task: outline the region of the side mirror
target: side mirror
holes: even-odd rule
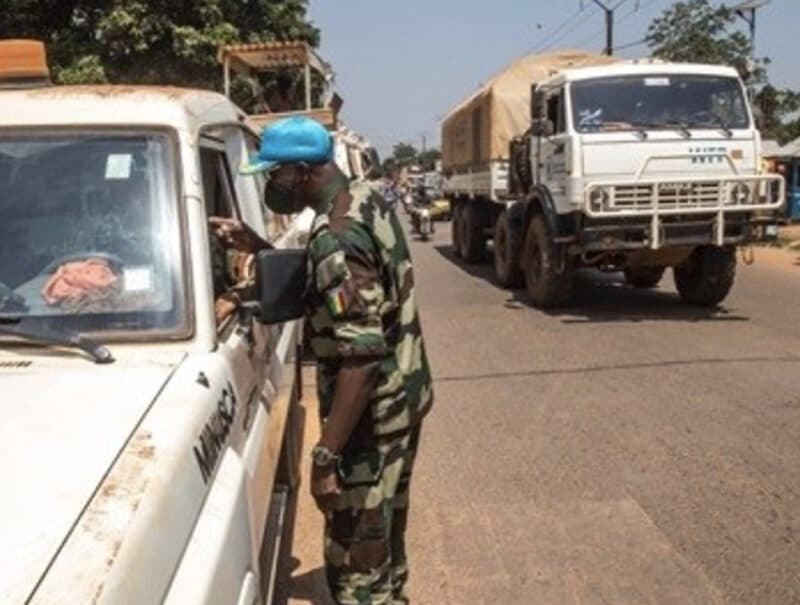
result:
[[[306,289],[307,269],[307,260],[306,251],[297,249],[285,250],[270,249],[259,252],[256,258],[256,283],[258,311],[255,316],[262,324],[271,325],[299,318],[305,314],[304,294]]]
[[[552,136],[555,132],[555,128],[553,122],[546,118],[537,118],[532,121],[531,129],[531,133],[533,136],[546,137]]]
[[[537,90],[537,85],[534,84],[531,88],[530,97],[530,116],[533,121],[541,117],[544,113],[544,109],[545,97],[542,91]]]

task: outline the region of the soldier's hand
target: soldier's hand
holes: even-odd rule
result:
[[[332,511],[336,499],[342,492],[339,477],[334,464],[327,467],[320,467],[316,465],[312,465],[311,482],[311,494],[315,501],[317,506],[321,512],[327,513]]]
[[[246,224],[235,219],[218,217],[209,217],[209,223],[213,229],[216,236],[223,245],[243,252],[254,253],[269,246],[265,241]]]

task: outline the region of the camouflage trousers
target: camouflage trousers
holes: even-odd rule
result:
[[[409,487],[420,436],[420,425],[408,432],[381,441],[373,446],[344,453],[340,466],[342,493],[335,503],[333,512],[327,515],[325,533],[325,557],[328,585],[336,603],[340,605],[404,605],[409,602],[404,592],[408,571],[405,542],[409,503]]]

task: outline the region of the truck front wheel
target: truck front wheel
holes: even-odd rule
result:
[[[461,232],[460,248],[463,259],[467,262],[473,264],[482,261],[486,255],[486,236],[484,232],[484,213],[476,202],[471,202],[462,207],[461,223],[460,234]]]
[[[714,307],[723,301],[729,293],[733,285],[736,271],[736,260],[735,249],[728,247],[722,248],[715,246],[701,246],[694,250],[688,261],[674,268],[674,273],[676,285],[681,298],[684,302],[691,305]]]
[[[551,308],[565,305],[571,300],[574,282],[574,273],[569,263],[562,258],[563,252],[560,246],[552,241],[544,219],[540,214],[533,217],[527,230],[524,251],[524,270],[525,282],[528,295],[533,305],[539,308]]]
[[[654,288],[661,280],[665,272],[665,267],[634,267],[625,269],[624,274],[627,283],[636,288],[647,289]]]
[[[502,212],[496,222],[494,234],[494,267],[497,280],[502,287],[511,288],[519,286],[522,282],[522,274],[520,264],[521,238],[512,230],[507,212]]]

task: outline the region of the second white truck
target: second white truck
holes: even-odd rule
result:
[[[453,244],[456,255],[473,264],[487,256],[487,240],[492,240],[496,280],[507,288],[524,283],[531,302],[539,308],[562,306],[571,300],[576,269],[587,267],[623,272],[630,286],[647,288],[657,285],[667,268],[673,268],[678,292],[685,303],[714,307],[727,297],[735,279],[736,248],[777,234],[776,215],[784,200],[784,183],[779,175],[760,174],[761,142],[742,82],[733,68],[713,65],[672,64],[649,60],[625,62],[575,51],[523,58],[500,74],[445,118],[442,135],[444,190],[453,207]]]

